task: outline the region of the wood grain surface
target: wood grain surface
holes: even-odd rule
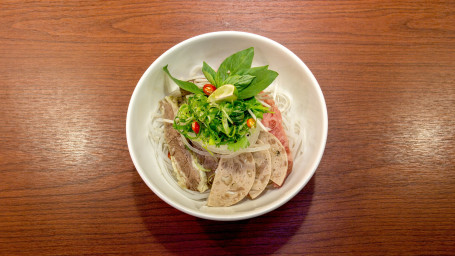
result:
[[[447,1],[121,1],[19,1],[3,0],[0,4],[0,255],[281,255],[455,255],[455,1]],[[256,33],[277,41],[290,49],[304,61],[318,80],[326,100],[329,118],[329,129],[326,150],[316,173],[307,186],[291,201],[269,214],[248,220],[235,222],[218,222],[199,219],[182,213],[163,202],[148,188],[137,173],[128,152],[125,133],[126,112],[130,97],[140,76],[154,60],[173,45],[195,35],[219,30],[236,30]]]

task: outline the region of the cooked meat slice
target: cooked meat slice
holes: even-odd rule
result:
[[[218,166],[219,160],[217,157],[212,156],[208,156],[197,154],[198,162],[206,169],[211,170],[209,171],[214,171],[216,170]],[[193,146],[198,149],[201,150],[202,150],[206,151],[196,143],[194,143]]]
[[[282,121],[282,116],[280,111],[276,105],[274,99],[265,99],[265,102],[271,106],[272,113],[265,113],[263,116],[262,123],[267,127],[271,129],[270,132],[272,134],[281,142],[286,151],[288,162],[287,176],[291,173],[293,165],[293,160],[289,145],[289,141],[283,126]]]
[[[288,161],[286,151],[280,141],[272,134],[268,132],[261,131],[259,138],[262,142],[270,144],[270,148],[269,150],[271,157],[272,168],[270,180],[278,186],[282,185],[286,177],[288,166]]]
[[[191,190],[203,192],[208,189],[206,175],[205,173],[194,166],[192,154],[186,149],[180,134],[171,126],[173,125],[166,122],[164,132],[165,140],[168,146],[175,177],[177,178],[178,183],[182,188],[186,188]],[[175,107],[170,103],[174,103],[172,98],[167,97],[166,100],[160,101],[161,112],[162,112],[164,118],[173,120],[175,115]]]
[[[211,191],[208,198],[207,205],[210,206],[221,207],[233,205],[242,200],[249,192],[255,180],[255,163],[251,153],[243,153],[233,158],[225,158],[220,160],[218,167],[216,171]]]
[[[210,188],[211,183],[212,184],[215,173],[216,168],[217,169],[219,161],[219,158],[212,156],[206,156],[198,154],[194,154],[197,156],[197,160],[200,165],[206,170],[207,183]],[[198,149],[201,150],[205,150],[196,143],[194,143],[193,146]]]
[[[253,185],[248,194],[253,199],[260,195],[264,190],[268,184],[271,176],[271,156],[269,150],[262,150],[264,151],[253,152],[252,154],[255,161],[256,172],[255,179]],[[256,142],[259,144],[264,144],[260,139]]]

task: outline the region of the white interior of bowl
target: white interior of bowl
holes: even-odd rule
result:
[[[315,172],[324,151],[327,134],[327,112],[325,102],[318,83],[310,71],[300,59],[285,47],[267,38],[250,33],[229,31],[204,34],[187,40],[173,47],[157,59],[147,70],[138,83],[133,93],[128,110],[126,128],[128,147],[136,169],[146,184],[163,200],[172,206],[186,213],[202,218],[216,220],[238,220],[254,217],[268,212],[275,209],[288,201],[302,189]],[[169,64],[169,70],[176,78],[189,78],[191,69],[205,61],[215,69],[219,66],[223,59],[236,52],[252,46],[256,49],[253,66],[269,65],[270,69],[277,71],[279,75],[275,81],[277,88],[291,99],[292,107],[289,114],[294,118],[300,121],[304,128],[304,156],[294,163],[293,171],[281,188],[268,190],[255,200],[247,199],[231,207],[217,208],[204,206],[205,203],[190,200],[168,184],[158,168],[156,160],[153,156],[153,149],[148,137],[148,126],[152,111],[157,109],[158,103],[169,91],[169,86],[177,89],[176,85],[170,82],[162,70],[163,66]]]

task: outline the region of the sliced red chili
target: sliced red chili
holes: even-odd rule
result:
[[[203,87],[203,92],[208,96],[212,94],[216,89],[216,87],[214,85],[210,84],[205,84]]]
[[[249,118],[247,121],[247,125],[250,129],[251,128],[255,127],[256,123],[256,122],[253,118]]]
[[[198,122],[197,121],[193,121],[192,125],[192,129],[197,135],[200,131],[200,126]]]

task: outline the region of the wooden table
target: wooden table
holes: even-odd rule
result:
[[[95,1],[6,1],[0,4],[0,255],[84,255],[88,254],[209,255],[219,254],[240,255],[291,254],[300,255],[455,255],[455,1]],[[163,202],[148,188],[137,173],[129,155],[125,134],[126,113],[130,97],[140,76],[154,60],[173,45],[195,35],[219,30],[236,30],[256,33],[276,40],[298,55],[310,68],[319,82],[326,100],[329,118],[329,129],[326,149],[318,170],[307,186],[287,204],[264,216],[237,222],[218,222],[199,219],[182,213]]]

